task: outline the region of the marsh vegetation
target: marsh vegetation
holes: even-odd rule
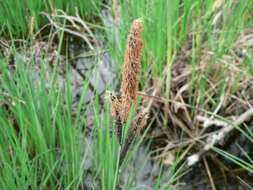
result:
[[[75,0],[71,1],[63,0],[8,0],[0,2],[0,189],[68,189],[121,190],[140,189],[144,190],[191,189],[253,189],[253,127],[253,1],[249,0],[115,0]]]

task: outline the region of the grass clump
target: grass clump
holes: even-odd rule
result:
[[[15,72],[11,72],[6,66],[6,62],[1,61],[1,74],[0,79],[1,87],[0,100],[1,104],[0,113],[0,123],[1,125],[0,140],[1,154],[0,158],[1,176],[0,183],[1,189],[56,189],[60,188],[69,189],[76,189],[81,185],[84,174],[83,166],[84,162],[83,158],[84,154],[84,137],[82,134],[80,123],[75,126],[70,107],[72,99],[70,93],[63,93],[57,86],[47,83],[43,71],[36,77],[36,71],[29,66],[24,66],[26,63],[20,62],[17,66]],[[69,83],[65,86],[66,92],[71,91]]]

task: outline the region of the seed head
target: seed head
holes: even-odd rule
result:
[[[143,49],[143,42],[142,37],[143,27],[143,23],[142,19],[138,19],[134,20],[129,34],[128,39],[126,50],[125,52],[124,63],[122,72],[122,76],[121,91],[134,102],[135,102],[137,98],[138,82],[138,76],[140,71],[141,63],[141,57]]]

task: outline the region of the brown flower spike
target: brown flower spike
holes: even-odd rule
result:
[[[122,129],[128,118],[132,106],[134,106],[137,114],[132,123],[132,127],[129,134],[131,136],[127,138],[126,146],[123,149],[127,150],[135,136],[137,135],[137,129],[144,127],[147,117],[147,113],[143,113],[137,110],[137,93],[139,81],[138,80],[138,76],[140,72],[142,51],[143,51],[143,42],[142,37],[143,27],[143,23],[142,19],[135,19],[133,23],[129,33],[125,54],[123,67],[122,72],[122,79],[120,92],[109,92],[109,98],[111,102],[111,111],[112,115],[116,122],[116,130],[119,141],[121,144]]]
[[[137,97],[138,83],[138,77],[140,70],[141,54],[142,56],[143,44],[142,36],[143,28],[143,23],[142,19],[137,19],[135,20],[134,20],[128,37],[128,41],[127,45],[124,59],[124,63],[122,73],[123,73],[121,87],[121,92],[123,92],[130,100],[135,102]]]
[[[137,97],[138,83],[138,77],[140,70],[141,65],[140,65],[143,46],[142,34],[143,28],[143,22],[141,18],[133,21],[133,23],[129,33],[127,45],[125,53],[124,62],[122,72],[122,79],[120,92],[110,92],[109,95],[111,103],[111,110],[113,118],[117,120],[120,119],[122,123],[126,122],[128,118],[132,104],[136,104]]]

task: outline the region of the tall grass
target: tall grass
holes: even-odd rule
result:
[[[10,70],[5,60],[0,61],[1,74],[0,77],[0,84],[1,88],[0,95],[0,174],[0,189],[25,189],[85,189],[87,170],[87,166],[92,176],[92,188],[105,190],[114,189],[118,189],[122,183],[123,177],[127,169],[132,167],[137,150],[140,144],[139,139],[126,156],[126,159],[121,168],[119,165],[119,159],[120,147],[112,125],[113,122],[107,105],[104,113],[100,113],[101,109],[99,104],[96,100],[90,105],[94,112],[94,123],[92,133],[88,135],[85,129],[89,117],[81,110],[85,110],[85,99],[88,88],[88,82],[84,82],[80,100],[78,104],[77,109],[73,109],[73,91],[71,83],[72,79],[72,72],[67,72],[63,87],[61,82],[53,73],[49,74],[49,69],[47,63],[42,61],[40,71],[38,71],[31,61],[29,64],[17,58],[15,70]],[[178,175],[173,175],[177,171],[164,170],[157,181],[157,186],[171,187]],[[129,180],[123,189],[131,189],[136,187],[136,174],[129,174]],[[138,166],[134,171],[138,171],[143,166]],[[143,162],[144,165],[149,158],[148,155]],[[163,175],[170,171],[170,176]],[[163,177],[163,181],[159,179]]]
[[[69,14],[76,15],[76,11],[83,17],[96,16],[101,8],[101,0],[84,0],[86,1],[78,0],[69,1],[65,0],[54,0],[56,1],[48,0],[35,0],[37,1],[29,0],[19,0],[21,1],[13,0],[6,1],[0,1],[0,24],[1,26],[0,35],[19,37],[28,37],[29,31],[34,30],[30,27],[34,27],[36,31],[37,30],[44,25],[48,21],[41,14],[42,11],[53,13],[56,9],[60,9],[65,11]]]
[[[220,7],[218,1],[212,0],[203,1],[197,0],[185,0],[181,1],[177,0],[150,0],[126,1],[120,0],[118,4],[121,14],[120,16],[121,20],[119,26],[115,23],[115,27],[108,29],[108,37],[110,44],[109,48],[117,61],[122,63],[125,48],[127,32],[131,23],[135,18],[144,17],[144,30],[145,48],[143,62],[143,71],[151,69],[153,76],[162,74],[164,70],[164,66],[172,64],[176,61],[176,56],[190,35],[194,39],[192,45],[195,49],[192,56],[192,62],[199,61],[203,50],[207,47],[220,57],[224,54],[231,48],[239,33],[252,24],[252,16],[250,12],[253,7],[251,0],[239,1],[234,1],[230,0],[225,2],[221,1]]]
[[[74,123],[71,110],[72,99],[71,94],[71,86],[67,82],[65,86],[66,92],[62,92],[57,86],[47,84],[43,71],[39,77],[33,74],[37,72],[23,63],[18,64],[15,73],[11,73],[6,67],[6,63],[1,60],[1,69],[2,73],[0,78],[1,90],[0,126],[0,140],[1,154],[0,158],[1,176],[0,183],[1,189],[56,189],[60,188],[69,189],[77,189],[82,182],[84,174],[83,166],[84,150],[84,138],[81,123]]]

